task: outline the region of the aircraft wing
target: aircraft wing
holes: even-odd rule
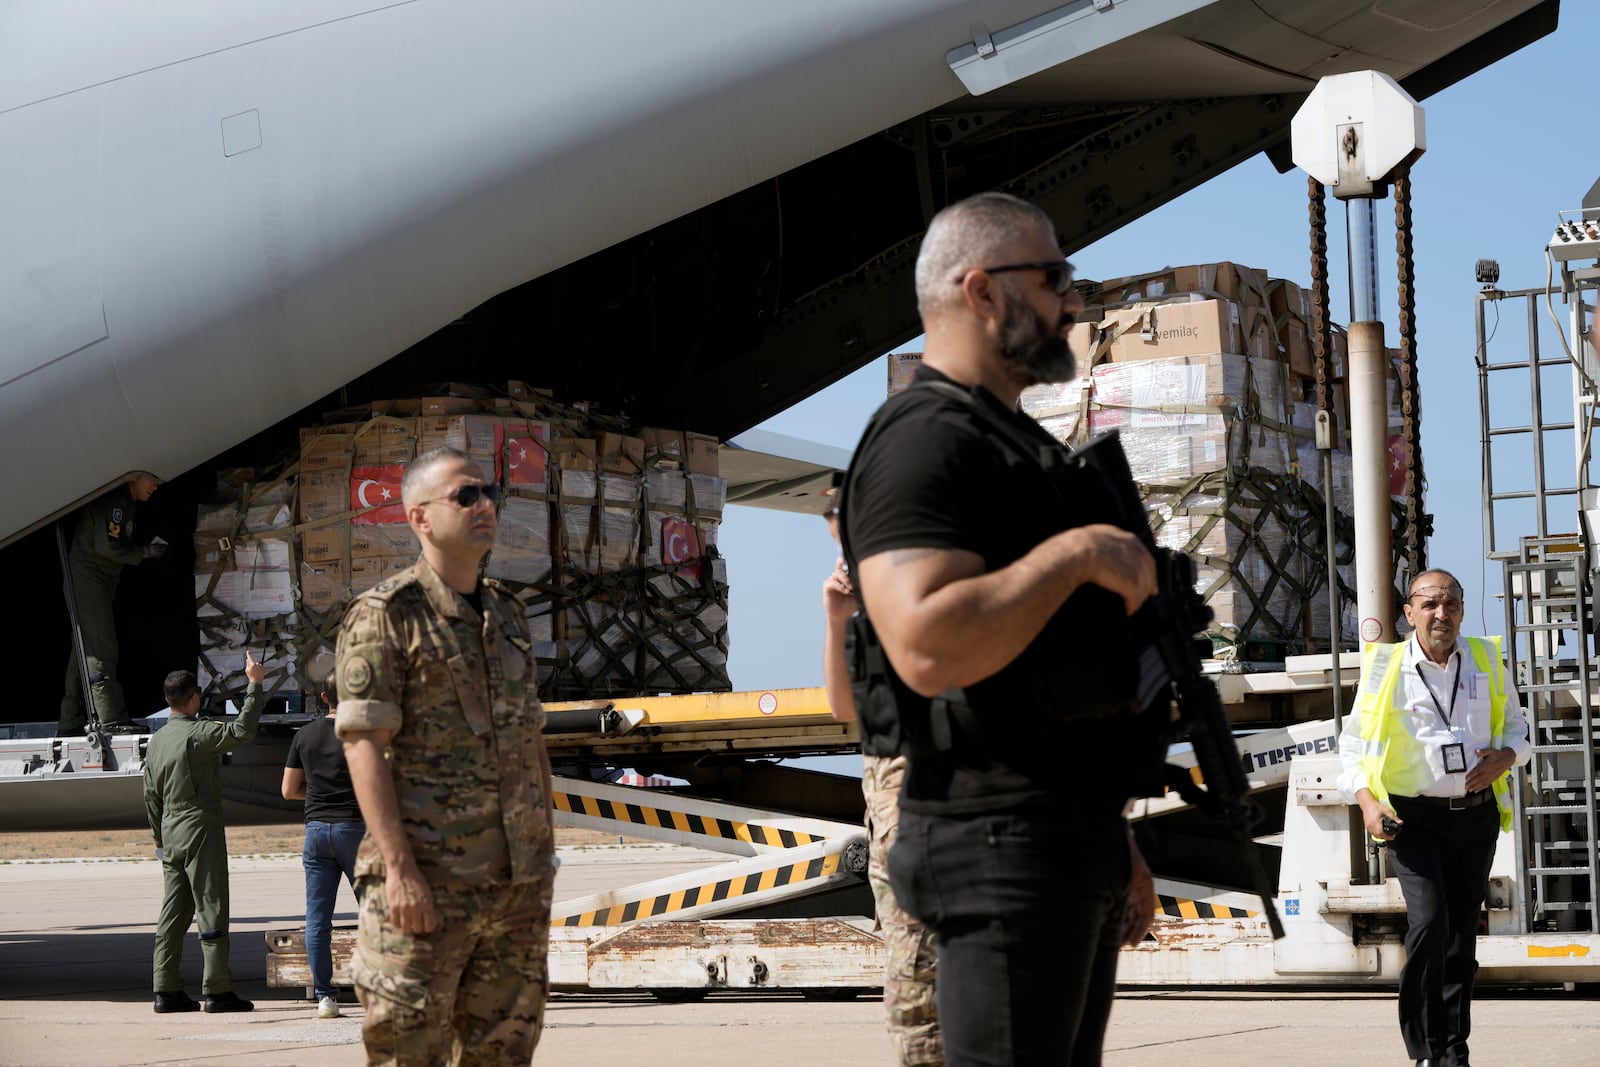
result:
[[[723,445],[719,455],[721,471],[728,483],[727,498],[729,503],[810,514],[822,515],[826,502],[823,492],[831,486],[834,474],[848,467],[851,454],[848,450],[764,430],[749,430]]]

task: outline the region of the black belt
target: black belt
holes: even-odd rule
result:
[[[1492,790],[1485,789],[1459,797],[1407,796],[1397,796],[1393,798],[1398,801],[1439,808],[1443,808],[1454,811],[1465,810],[1494,801]]]

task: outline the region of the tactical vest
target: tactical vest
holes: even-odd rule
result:
[[[961,739],[983,738],[999,752],[1029,743],[1028,716],[1071,718],[1122,716],[1126,720],[1118,756],[1141,791],[1158,794],[1170,720],[1170,690],[1165,673],[1152,667],[1148,641],[1141,640],[1142,612],[1129,617],[1120,597],[1092,584],[1077,590],[1023,653],[998,675],[965,689],[951,689],[931,699],[915,693],[897,676],[863,608],[850,620],[846,645],[864,754],[907,754],[914,762],[920,754],[949,751]],[[942,380],[919,380],[907,391],[931,390],[960,403],[976,418],[996,445],[1040,472],[1042,482],[1079,520],[1068,525],[1104,522],[1131,529],[1148,523],[1114,437],[1104,447],[1115,450],[1127,486],[1107,484],[1116,479],[1054,441],[1035,439],[969,390]],[[904,416],[911,405],[894,397],[871,420],[854,455],[863,455],[885,428]],[[846,533],[854,469],[846,473],[839,525],[845,558],[853,573],[860,573]]]
[[[1390,793],[1415,797],[1430,781],[1414,781],[1400,769],[1424,765],[1421,743],[1400,724],[1395,695],[1404,691],[1399,682],[1403,672],[1405,641],[1396,644],[1370,643],[1363,646],[1361,684],[1356,704],[1362,748],[1360,765],[1366,776],[1368,789],[1383,805],[1390,806]],[[1501,746],[1506,699],[1501,637],[1466,637],[1476,670],[1488,676],[1490,688],[1492,746]],[[1512,818],[1509,770],[1492,783],[1502,831],[1510,829]],[[1392,761],[1395,771],[1387,771]]]

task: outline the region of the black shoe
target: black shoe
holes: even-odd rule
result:
[[[1415,1067],[1442,1067],[1442,1061],[1430,1057],[1414,1060]]]
[[[149,734],[150,728],[142,723],[125,722],[121,723],[104,725],[102,729],[105,734],[120,735]]]
[[[208,1013],[241,1012],[248,1012],[253,1010],[253,1002],[240,998],[234,991],[229,992],[207,995],[204,1002],[204,1011]]]
[[[154,1013],[168,1013],[201,1011],[201,1004],[190,997],[182,990],[171,992],[156,992],[154,999]]]

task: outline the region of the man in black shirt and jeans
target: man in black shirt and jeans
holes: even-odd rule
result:
[[[341,876],[355,888],[354,871],[356,853],[366,831],[341,742],[334,730],[337,689],[336,675],[328,674],[318,695],[320,716],[299,730],[293,739],[284,772],[281,791],[285,799],[305,799],[306,836],[302,855],[306,884],[305,944],[320,1018],[337,1018],[339,1014],[331,957],[331,925]]]
[[[878,640],[905,690],[900,719],[920,697],[954,696],[964,710],[943,720],[942,744],[911,751],[897,842],[888,861],[894,892],[907,910],[935,928],[938,945],[938,1006],[947,1064],[1098,1064],[1112,999],[1118,947],[1141,940],[1155,908],[1152,882],[1122,815],[1127,798],[1141,791],[1126,768],[1153,755],[1121,716],[1073,717],[1073,700],[1087,688],[1131,614],[1157,590],[1155,561],[1135,534],[1099,518],[1092,507],[1053,490],[1042,466],[995,429],[1001,419],[1047,448],[1059,447],[1016,407],[1021,390],[1033,383],[1070,380],[1076,371],[1064,334],[1083,305],[1047,215],[1019,199],[989,192],[945,208],[931,222],[918,258],[915,283],[927,344],[915,384],[883,405],[862,440],[843,489],[846,556]],[[1089,613],[1091,640],[1075,648],[1050,639],[1059,616]],[[929,382],[953,383],[968,395],[951,394]]]

